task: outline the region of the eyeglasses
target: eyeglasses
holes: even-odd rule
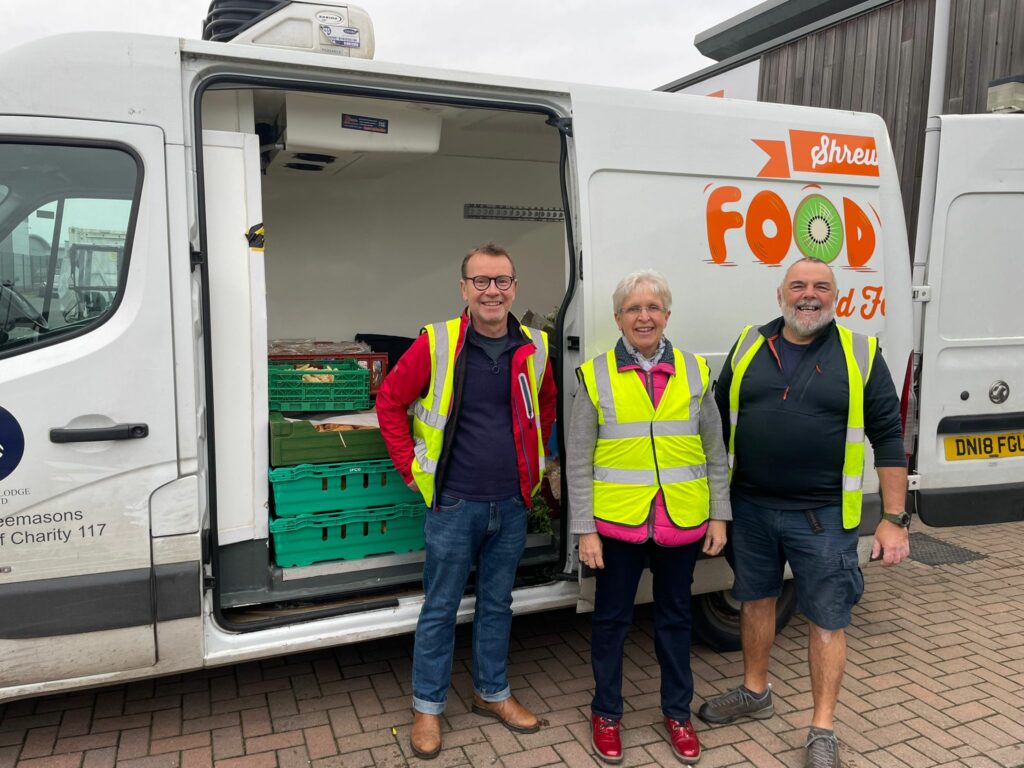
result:
[[[509,289],[512,285],[515,279],[513,276],[501,275],[494,277],[481,276],[472,277],[464,276],[463,279],[470,282],[479,291],[484,291],[488,289],[492,281],[499,290],[504,291]]]
[[[635,305],[621,309],[621,314],[627,315],[632,317],[639,316],[642,312],[646,312],[650,316],[661,314],[665,312],[665,308],[654,304],[644,306]]]

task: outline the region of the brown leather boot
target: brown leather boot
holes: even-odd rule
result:
[[[513,696],[498,702],[486,702],[474,693],[472,709],[474,713],[497,719],[510,730],[520,733],[532,733],[538,731],[540,727],[539,719],[529,710],[518,702]]]
[[[410,735],[411,749],[418,758],[428,760],[437,757],[441,749],[441,719],[439,715],[432,715],[416,711]]]

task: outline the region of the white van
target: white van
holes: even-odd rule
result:
[[[559,417],[569,414],[577,365],[615,342],[611,290],[627,270],[650,266],[668,275],[675,298],[668,334],[675,344],[707,356],[716,372],[742,326],[777,316],[775,291],[787,263],[813,251],[838,273],[840,322],[880,338],[898,390],[907,399],[913,332],[911,273],[902,203],[885,127],[877,116],[412,68],[289,48],[99,33],[57,37],[0,53],[0,266],[16,258],[26,230],[46,244],[45,276],[72,275],[65,306],[3,286],[0,307],[31,303],[39,312],[5,317],[0,338],[0,699],[24,697],[413,631],[421,602],[418,553],[384,554],[291,567],[277,566],[269,528],[267,343],[273,339],[350,339],[361,333],[414,337],[422,325],[459,312],[458,262],[469,246],[492,239],[511,249],[520,273],[519,311],[558,312],[551,353],[560,389]],[[548,533],[531,537],[513,599],[519,613],[588,604],[593,580],[581,579],[563,511]],[[706,640],[736,643],[730,571],[721,557],[699,562],[695,585]],[[92,255],[116,265],[114,286],[92,286],[66,247],[70,228],[123,233]],[[826,218],[830,235],[808,243],[793,227],[813,215]],[[878,485],[869,471],[865,532],[874,525]],[[263,223],[265,249],[251,248],[245,233]]]

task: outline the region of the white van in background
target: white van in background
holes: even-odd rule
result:
[[[833,265],[840,283],[839,321],[878,337],[906,405],[913,348],[911,269],[899,186],[883,122],[870,115],[421,69],[344,56],[373,39],[355,10],[329,2],[289,6],[286,26],[264,17],[239,36],[259,45],[99,33],[42,40],[0,54],[0,269],[16,255],[13,234],[29,220],[42,239],[46,279],[83,272],[68,246],[72,227],[109,233],[89,250],[108,286],[73,280],[78,308],[5,323],[0,350],[0,701],[412,632],[422,600],[415,552],[279,568],[269,533],[267,347],[269,338],[351,339],[360,332],[414,337],[421,325],[458,312],[458,261],[469,246],[492,239],[510,248],[519,269],[518,311],[558,312],[550,351],[560,389],[559,417],[569,414],[577,365],[615,342],[611,292],[625,272],[647,266],[665,273],[675,296],[669,338],[719,367],[742,326],[777,316],[775,290],[787,264],[808,252]],[[588,605],[593,580],[581,579],[564,508],[549,533],[530,539],[513,599],[517,613]],[[726,646],[737,642],[730,572],[723,558],[701,560],[694,584],[705,639]],[[962,487],[986,485],[1003,468],[977,461],[958,463]],[[867,473],[864,533],[873,528],[879,504],[876,479]],[[41,301],[4,284],[0,304]],[[265,249],[251,248],[245,233],[263,223]],[[812,241],[801,234],[814,216],[827,224]],[[987,314],[977,309],[965,321],[984,324]],[[793,601],[782,600],[780,622],[787,620]],[[1003,174],[1004,192],[1021,179]],[[459,616],[471,616],[471,594]]]

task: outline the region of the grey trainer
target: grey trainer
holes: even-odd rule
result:
[[[761,697],[756,696],[743,686],[732,689],[718,697],[706,701],[700,708],[697,714],[705,722],[713,724],[728,724],[745,717],[756,719],[768,719],[774,715],[774,709],[770,684],[765,694]]]
[[[812,728],[809,733],[805,745],[806,752],[804,768],[841,768],[838,740],[833,732]]]

